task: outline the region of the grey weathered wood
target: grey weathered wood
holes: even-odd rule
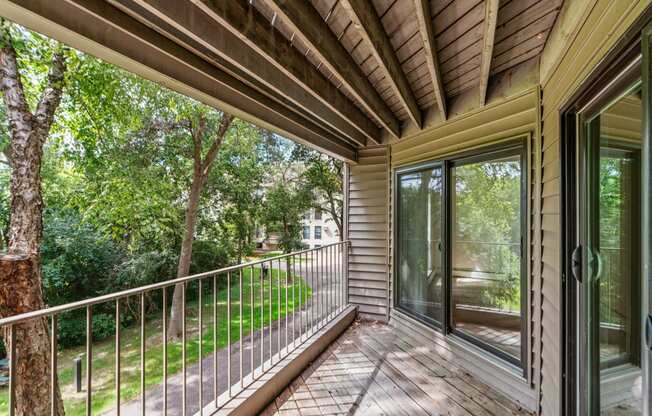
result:
[[[421,112],[409,83],[380,20],[371,3],[365,0],[342,0],[343,6],[348,9],[351,18],[356,28],[367,44],[371,46],[372,53],[388,77],[393,89],[394,89],[411,119],[419,128],[422,126],[422,119]]]
[[[399,122],[393,113],[380,96],[369,80],[334,34],[318,12],[307,0],[272,0],[268,3],[277,14],[283,17],[285,22],[304,40],[321,61],[332,73],[337,74],[340,80],[350,91],[378,120],[391,134],[398,138],[400,134]]]
[[[435,97],[442,115],[442,119],[446,119],[446,102],[445,91],[443,85],[438,61],[431,16],[430,15],[430,2],[427,0],[415,0],[416,14],[420,33],[423,40],[424,47],[424,51],[428,68],[432,81]]]
[[[220,25],[215,25],[215,21],[190,2],[172,2],[160,0],[107,0],[126,12],[156,28],[160,32],[205,56],[210,61],[239,77],[245,79],[252,78],[252,86],[277,98],[282,105],[285,101],[296,109],[301,109],[312,119],[333,130],[359,145],[365,146],[367,137],[347,120],[332,110],[294,81],[283,71],[272,65],[262,56],[257,53],[241,39]]]
[[[197,6],[214,19],[216,23],[220,24],[237,36],[241,37],[250,47],[267,58],[271,65],[276,65],[285,71],[296,82],[302,85],[316,97],[321,100],[335,112],[349,121],[372,140],[378,140],[379,129],[371,120],[332,83],[310,63],[306,57],[293,47],[290,41],[283,36],[254,8],[244,0],[234,0],[226,2],[215,2],[207,0],[191,0]]]
[[[482,55],[480,81],[479,87],[480,99],[480,105],[484,105],[486,101],[486,96],[490,72],[493,53],[494,41],[499,5],[499,0],[485,0],[485,12],[484,29]]]

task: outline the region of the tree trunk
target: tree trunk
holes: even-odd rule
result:
[[[192,249],[194,233],[201,189],[201,178],[195,175],[192,182],[191,189],[185,214],[184,231],[177,273],[177,277],[188,276],[192,257]],[[183,298],[184,284],[176,284],[172,301],[170,323],[168,329],[169,336],[173,339],[181,338],[183,326]]]
[[[8,328],[4,328],[3,335],[11,364],[16,366],[14,372],[16,377],[15,398],[16,415],[24,416],[43,415],[50,415],[50,365],[51,361],[49,328],[45,318],[39,318],[15,325],[14,330],[16,357],[11,357],[11,347]],[[42,299],[41,287],[39,283],[40,263],[38,256],[16,255],[0,255],[0,318],[42,309],[44,305]],[[63,415],[64,411],[58,383],[55,387],[56,415]]]
[[[42,237],[42,219],[43,203],[41,193],[41,165],[44,146],[61,99],[66,69],[65,58],[62,51],[54,51],[47,84],[33,114],[29,111],[18,66],[18,62],[8,23],[0,19],[0,87],[2,91],[11,138],[9,153],[11,164],[11,214],[8,237],[8,253],[13,256],[3,256],[0,266],[0,316],[5,317],[44,308],[41,279],[40,249]],[[15,405],[16,415],[37,416],[50,415],[50,336],[45,318],[15,325],[16,357],[10,357],[11,364],[17,370]],[[55,402],[54,409],[57,416],[64,414],[60,391],[55,373]],[[10,345],[6,331],[3,335],[6,345]]]
[[[192,248],[199,202],[203,186],[207,180],[218,152],[225,136],[233,120],[231,115],[223,114],[220,124],[210,147],[203,161],[201,155],[202,140],[206,126],[206,120],[200,115],[198,123],[192,130],[194,167],[190,193],[185,213],[184,236],[182,242],[177,274],[177,278],[188,276],[192,257]],[[181,337],[183,329],[183,299],[184,284],[177,284],[175,288],[172,301],[170,321],[168,327],[169,338],[176,339]]]

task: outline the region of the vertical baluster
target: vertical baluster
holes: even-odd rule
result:
[[[252,380],[253,380],[255,371],[254,358],[254,340],[255,336],[254,331],[254,320],[255,316],[254,311],[254,296],[255,292],[254,287],[254,273],[255,271],[253,265],[250,268],[250,367]]]
[[[298,281],[298,292],[299,300],[298,298],[299,309],[298,307],[299,313],[299,344],[301,343],[302,331],[302,325],[303,319],[302,321],[303,312],[302,314],[303,306],[302,291],[303,287],[302,282],[302,276],[299,276]],[[301,273],[301,261],[302,257],[300,253],[298,256],[298,265],[299,273]],[[295,278],[297,277],[295,271]],[[296,333],[295,336],[296,338]]]
[[[92,399],[91,395],[92,391],[92,385],[91,381],[92,375],[92,307],[90,304],[86,309],[86,330],[87,334],[86,339],[86,415],[89,416],[91,415],[91,411]]]
[[[276,320],[277,328],[277,351],[280,361],[281,351],[281,292],[281,273],[282,267],[280,258],[277,262],[278,269],[277,270],[277,322]]]
[[[167,316],[167,296],[168,288],[164,287],[162,290],[162,301],[163,305],[162,309],[163,321],[163,383],[163,415],[166,416],[167,414],[167,371],[168,367],[167,362],[167,323],[168,325]]]
[[[269,316],[269,347],[270,365],[273,365],[273,360],[272,337],[272,326],[273,320],[272,307],[273,307],[272,303],[273,275],[273,263],[271,260],[269,263],[269,302],[268,300],[269,308],[268,312]]]
[[[232,396],[232,385],[231,378],[232,366],[231,359],[232,355],[231,336],[231,278],[232,276],[230,270],[227,274],[227,348],[228,352],[227,365],[227,379],[228,397],[231,398]]]
[[[186,414],[187,394],[187,390],[186,386],[187,384],[186,361],[186,294],[186,284],[184,281],[182,288],[182,355],[182,415],[185,416]]]
[[[296,256],[292,255],[292,277],[291,275],[292,281],[292,292],[293,300],[292,305],[293,303],[292,324],[292,340],[293,350],[296,346],[296,314],[297,306],[296,289],[295,291],[296,283]]]
[[[145,392],[145,345],[146,341],[145,336],[145,293],[141,291],[140,296],[140,363],[140,378],[141,400],[141,414],[144,416],[145,414],[146,403]]]
[[[317,290],[315,283],[315,251],[310,251],[310,278],[312,290],[311,303],[311,312],[310,310],[311,318],[311,333],[314,333],[315,315],[315,302]]]
[[[242,267],[239,270],[239,348],[239,354],[240,358],[239,363],[239,368],[240,388],[244,388],[243,379],[243,315],[243,278]]]
[[[55,313],[51,318],[51,348],[50,352],[51,356],[50,377],[50,412],[52,416],[57,415],[56,394],[57,368],[57,349],[58,327],[58,318]]]
[[[260,315],[261,319],[260,330],[260,356],[261,370],[261,374],[264,373],[264,313],[264,309],[265,305],[264,298],[264,283],[263,264],[265,263],[260,263],[261,267],[260,268],[260,309],[261,313]]]
[[[214,400],[215,408],[218,408],[218,398],[219,394],[218,385],[218,356],[217,358],[218,340],[217,301],[218,286],[217,285],[218,275],[213,275],[213,347],[213,388]]]
[[[16,351],[15,332],[15,328],[14,324],[10,324],[8,329],[9,347],[10,366],[9,367],[9,416],[15,416],[15,402],[16,370],[17,360]]]
[[[331,318],[333,310],[333,265],[332,246],[328,246],[328,271],[329,287],[328,294],[329,298],[328,302],[329,306],[329,322]]]
[[[290,258],[288,255],[285,259],[286,265],[285,288],[285,346],[286,354],[287,356],[289,346],[288,339],[288,327],[289,323],[288,310],[288,298],[289,292],[288,287],[288,283],[290,271]]]
[[[203,279],[199,279],[198,284],[198,325],[199,329],[198,334],[198,365],[199,377],[198,384],[199,392],[198,396],[199,406],[199,415],[202,416],[203,414],[203,354],[202,350],[203,342],[202,338],[203,320],[203,302],[202,298],[203,286]]]
[[[121,319],[120,308],[120,299],[116,299],[115,304],[115,377],[116,414],[118,416],[120,416],[120,397],[121,377],[121,373],[120,369],[121,365],[121,330],[120,323]]]

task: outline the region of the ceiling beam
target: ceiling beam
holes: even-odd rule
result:
[[[479,98],[481,106],[485,105],[490,72],[493,52],[495,32],[496,28],[499,5],[499,0],[485,0],[485,11],[484,28],[483,43],[481,59],[481,68],[479,87]]]
[[[397,94],[412,121],[421,129],[422,123],[422,115],[410,85],[397,57],[380,19],[375,10],[372,2],[365,0],[342,0],[341,4],[347,9],[354,24],[363,38],[371,47],[372,53],[388,77],[390,83]]]
[[[373,141],[378,141],[380,130],[363,112],[332,83],[301,53],[279,32],[246,0],[213,1],[209,0],[190,0],[218,23],[243,40],[247,45],[258,53],[267,58],[270,65],[275,65],[320,100],[332,110],[347,120]]]
[[[446,98],[439,67],[432,23],[432,19],[430,13],[430,0],[415,0],[415,4],[418,26],[423,42],[427,65],[431,76],[435,95],[443,120],[445,120],[447,112],[446,107]]]
[[[0,0],[0,8],[3,16],[15,22],[108,62],[202,102],[299,142],[316,148],[340,159],[354,162],[357,158],[355,149],[316,124],[282,106],[260,92],[188,51],[102,0]]]
[[[215,24],[214,20],[192,3],[185,1],[172,2],[164,0],[107,0],[124,11],[151,26],[168,38],[224,69],[240,79],[244,79],[254,87],[277,99],[280,103],[288,105],[296,111],[302,111],[310,118],[361,146],[365,146],[368,138],[347,120],[333,111],[301,86],[288,77],[286,73],[269,64],[265,58],[252,49],[242,40],[223,27]]]
[[[344,47],[318,12],[308,0],[272,0],[267,3],[292,29],[309,46],[311,53],[315,53],[321,61],[330,71],[338,76],[342,82],[365,107],[391,134],[398,138],[400,133],[400,124],[398,120],[359,66]]]

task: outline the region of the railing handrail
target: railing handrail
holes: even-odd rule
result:
[[[350,244],[350,240],[344,240],[309,249],[302,250],[250,262],[235,265],[196,274],[155,283],[87,299],[20,314],[5,318],[0,319],[0,328],[6,326],[19,323],[30,320],[49,316],[77,309],[120,299],[159,289],[167,288],[178,284],[191,282],[208,277],[230,272],[264,263],[281,260],[285,258],[339,245],[346,245]]]

